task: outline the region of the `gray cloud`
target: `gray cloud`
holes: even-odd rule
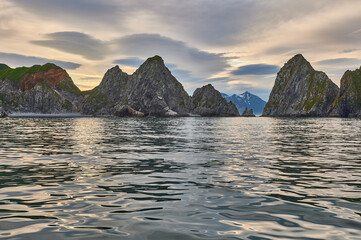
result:
[[[65,69],[67,69],[71,70],[79,68],[81,65],[76,63],[70,62],[61,61],[57,60],[38,57],[21,55],[19,54],[10,53],[0,52],[0,62],[13,66],[30,66],[35,65],[37,64],[42,65],[46,63],[53,63]]]
[[[104,59],[108,52],[108,47],[107,43],[103,42],[100,40],[96,39],[89,35],[83,33],[77,32],[56,32],[45,35],[49,40],[35,40],[30,42],[34,44],[51,48],[70,53],[80,55],[87,59],[94,60],[99,60]]]
[[[341,52],[342,53],[350,53],[353,52],[358,51],[361,49],[346,49]]]
[[[229,67],[228,59],[221,54],[210,53],[196,48],[190,47],[185,43],[181,41],[177,41],[167,37],[162,36],[158,34],[136,34],[123,37],[112,42],[118,45],[118,51],[123,54],[145,58],[155,55],[161,55],[165,60],[165,62],[170,62],[174,63],[182,69],[190,70],[198,75],[207,76],[224,70]]]
[[[274,74],[278,72],[280,68],[276,65],[260,64],[250,64],[252,65],[247,65],[239,67],[238,69],[231,72],[234,75],[265,75]]]
[[[192,41],[210,46],[219,45],[223,46],[236,45],[243,42],[258,38],[262,33],[288,21],[297,20],[305,16],[337,4],[333,1],[321,0],[317,1],[311,0],[305,0],[301,2],[294,1],[276,0],[243,1],[235,0],[212,1],[206,0],[189,1],[169,0],[165,1],[151,0],[124,0],[120,1],[114,0],[103,1],[93,0],[7,0],[13,4],[44,19],[69,24],[77,29],[81,27],[108,29],[124,32],[128,31],[128,23],[135,23],[139,26],[149,26],[149,32],[156,32],[165,35],[172,31],[172,37],[186,41]]]
[[[353,66],[356,65],[361,65],[361,59],[353,58],[336,58],[332,59],[327,59],[320,61],[319,61],[314,64],[319,65],[321,65],[326,66],[324,65],[333,66],[342,66],[342,67],[346,65],[346,66],[349,65]]]
[[[122,9],[116,1],[109,0],[107,1],[91,0],[19,0],[7,0],[10,2],[20,7],[20,8],[38,16],[44,20],[48,20],[55,22],[65,23],[75,27],[85,27],[90,26],[94,28],[99,27],[103,27],[106,25],[117,25],[121,23]]]
[[[139,58],[133,57],[129,58],[127,58],[115,60],[114,59],[113,64],[117,64],[126,66],[135,67],[139,67],[144,61],[144,60]]]
[[[142,60],[155,55],[159,55],[163,57],[167,66],[171,69],[175,76],[185,81],[195,81],[196,78],[207,78],[214,74],[224,71],[231,66],[228,63],[229,58],[221,54],[212,53],[200,50],[196,48],[188,46],[185,42],[179,41],[156,34],[139,34],[129,35],[106,42],[96,39],[90,35],[78,32],[56,32],[45,35],[49,40],[34,40],[30,42],[34,44],[51,48],[70,53],[76,54],[92,60],[97,60],[114,55],[126,55],[131,57],[113,60],[113,63],[133,67],[138,67],[145,61]],[[108,51],[111,47],[114,51]]]

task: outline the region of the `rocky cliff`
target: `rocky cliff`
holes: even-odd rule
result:
[[[193,105],[193,113],[203,116],[240,116],[238,110],[235,105],[231,102],[228,103],[222,96],[220,92],[215,89],[211,84],[202,87],[195,90],[192,97]]]
[[[192,113],[201,115],[218,116],[234,116],[232,106],[235,107],[232,103],[228,104],[214,88],[205,87],[200,90],[191,98],[184,89],[182,85],[171,73],[164,63],[163,59],[157,55],[148,59],[131,75],[124,73],[117,66],[107,71],[99,86],[92,90],[86,100],[82,111],[84,114],[97,115],[136,116],[187,116]],[[194,101],[195,98],[200,101]]]
[[[53,64],[48,63],[44,65],[35,65],[31,67],[22,67],[13,69],[4,64],[0,64],[0,100],[3,111],[7,113],[18,112],[51,113],[79,112],[83,99],[81,92],[74,84],[72,80],[65,70]]]
[[[330,112],[330,116],[353,117],[361,117],[361,67],[353,71],[349,71],[351,70],[346,71],[340,81],[340,90],[338,96],[334,102],[331,106]]]
[[[263,112],[263,116],[312,116],[319,117],[328,116],[330,106],[336,98],[339,90],[336,84],[335,84],[329,79],[325,73],[314,70],[310,63],[300,54],[298,54],[288,61],[281,69],[277,75],[274,86],[270,95],[269,100],[266,105]]]
[[[124,109],[130,109],[125,112],[130,115],[135,111],[146,116],[183,116],[187,114],[191,105],[190,99],[183,87],[172,75],[168,68],[164,65],[163,58],[156,56],[146,60],[134,74],[129,75],[121,71],[118,66],[107,71],[101,83],[87,99],[83,109],[84,114],[103,115],[116,115],[117,112],[124,112]]]

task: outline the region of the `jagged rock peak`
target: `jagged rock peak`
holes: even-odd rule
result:
[[[335,99],[338,93],[338,87],[327,76],[324,72],[315,71],[311,65],[301,54],[297,54],[284,65],[278,73],[269,100],[264,109],[263,114],[265,116],[327,116],[330,106]]]
[[[247,106],[241,116],[244,117],[255,117],[254,112],[253,114],[253,109],[250,109],[248,110]]]
[[[330,111],[330,116],[335,117],[335,116],[348,117],[361,117],[361,67],[353,71],[347,70],[342,77],[340,81],[340,90],[338,96],[334,102],[331,106]]]
[[[146,62],[149,61],[147,62],[152,61],[158,61],[159,63],[159,61],[163,63],[164,63],[164,60],[162,59],[163,58],[158,55],[154,55],[156,56],[150,57],[146,60]]]
[[[314,69],[310,63],[310,62],[307,61],[302,54],[297,54],[285,63],[284,67],[285,66],[292,67],[302,67],[309,68],[309,70],[314,71]]]
[[[161,72],[165,72],[170,73],[169,69],[166,67],[164,61],[160,56],[156,55],[156,56],[148,58],[136,71],[134,74],[145,73],[145,71],[148,75],[150,73]]]
[[[231,102],[228,103],[225,98],[222,97],[221,93],[214,88],[211,84],[209,84],[195,90],[192,97],[193,107],[194,105],[193,113],[202,116],[208,116],[206,117],[215,116],[239,116],[239,112],[235,105]]]

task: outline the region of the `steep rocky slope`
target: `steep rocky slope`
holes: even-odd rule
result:
[[[242,117],[255,117],[254,112],[253,114],[253,109],[249,109],[246,107],[241,116]]]
[[[101,83],[87,99],[82,112],[87,114],[102,115],[106,114],[113,115],[126,107],[128,109],[143,113],[146,116],[182,116],[187,114],[191,104],[190,98],[180,83],[174,78],[169,70],[164,64],[163,59],[159,55],[146,60],[135,73],[130,76],[120,70],[118,66],[111,69],[106,73]]]
[[[353,71],[348,70],[344,74],[340,81],[340,90],[338,95],[336,99],[332,105],[330,111],[330,116],[353,117],[361,117],[361,67]]]
[[[92,90],[86,100],[82,110],[83,114],[100,115],[131,116],[187,116],[190,114],[195,114],[211,116],[231,116],[236,115],[231,108],[235,107],[232,103],[228,103],[221,97],[220,93],[213,88],[205,87],[200,90],[195,92],[195,96],[191,98],[184,89],[182,85],[171,73],[164,63],[163,59],[157,56],[147,59],[131,76],[121,71],[118,66],[108,70],[99,86]],[[195,98],[200,101],[194,101]]]
[[[235,105],[231,102],[228,103],[222,96],[220,92],[215,89],[211,84],[202,87],[195,90],[192,97],[193,103],[193,113],[198,114],[202,116],[240,116],[238,110]]]
[[[22,67],[13,69],[4,64],[0,64],[0,100],[2,108],[6,113],[19,112],[48,113],[54,113],[77,112],[80,110],[83,99],[81,92],[74,84],[72,80],[65,70],[53,64],[49,63],[44,65],[35,65],[31,67]]]
[[[315,71],[309,62],[300,54],[298,54],[288,61],[281,69],[277,75],[274,86],[270,95],[269,100],[266,105],[263,112],[263,116],[314,116],[321,117],[328,116],[330,106],[336,98],[339,90],[336,84],[335,84],[329,79],[325,73],[319,71]]]

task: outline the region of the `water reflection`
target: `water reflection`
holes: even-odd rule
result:
[[[55,239],[100,239],[281,239],[348,239],[355,238],[361,234],[361,162],[359,156],[361,133],[355,130],[361,128],[361,121],[356,119],[286,119],[264,118],[249,119],[237,118],[189,118],[157,119],[108,118],[24,119],[0,119],[0,237],[6,239],[38,239],[51,237]]]

